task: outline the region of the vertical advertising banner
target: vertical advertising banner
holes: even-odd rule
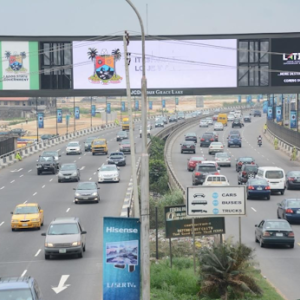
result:
[[[125,102],[123,102],[125,101],[121,102],[121,111],[124,112],[125,112]]]
[[[264,101],[263,104],[263,113],[267,113],[268,109],[268,101]]]
[[[297,111],[295,110],[291,110],[290,113],[290,128],[297,128]]]
[[[79,107],[75,107],[74,116],[75,114],[75,119],[80,119],[80,108]]]
[[[262,95],[257,95],[257,102],[260,102],[261,96]]]
[[[91,116],[94,117],[96,116],[96,105],[91,105]]]
[[[153,108],[153,102],[151,101],[149,101],[149,110],[152,110]]]
[[[103,300],[140,300],[140,220],[136,218],[104,217],[103,220]]]
[[[238,95],[238,103],[240,103],[242,98],[241,95]]]
[[[110,114],[111,112],[111,103],[107,103],[106,109],[106,113]]]
[[[166,104],[166,100],[162,100],[162,108],[165,108]]]
[[[276,109],[276,122],[281,122],[282,118],[282,107],[281,106],[277,106]]]
[[[57,109],[57,123],[62,123],[62,109]]]
[[[176,97],[175,100],[175,105],[178,105],[179,103],[179,98]]]
[[[38,128],[44,128],[44,114],[42,113],[38,113]]]
[[[271,94],[270,99],[269,103],[270,101],[270,106],[272,106],[274,102],[274,96],[272,95]]]
[[[268,120],[272,120],[273,118],[273,107],[272,106],[268,106],[267,114],[267,118]]]
[[[135,102],[135,110],[138,111],[139,109],[139,102],[137,99]]]

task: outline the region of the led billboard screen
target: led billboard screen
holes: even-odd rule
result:
[[[272,55],[271,68],[277,71],[271,73],[272,86],[295,86],[300,85],[300,38],[283,38],[281,39],[272,39],[271,47],[271,51],[277,53]]]
[[[148,89],[165,88],[206,88],[237,87],[237,40],[233,39],[225,39],[223,40],[164,40],[146,41],[146,69],[147,85]],[[126,89],[125,72],[125,66],[122,41],[79,41],[73,42],[73,59],[74,67],[73,71],[74,85],[74,89]],[[130,41],[127,51],[131,53],[131,62],[129,67],[130,75],[130,84],[132,89],[137,89],[141,87],[142,62],[141,55],[141,41]]]

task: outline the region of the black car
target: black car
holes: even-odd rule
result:
[[[125,166],[126,164],[126,157],[123,152],[112,152],[108,158],[107,163],[110,164],[114,164],[118,166]]]
[[[165,124],[163,120],[164,119],[158,119],[160,120],[156,120],[155,123],[155,128],[160,127],[164,127],[164,123]]]
[[[41,156],[45,157],[48,156],[52,157],[52,155],[55,159],[57,166],[58,170],[60,167],[60,159],[61,155],[59,155],[58,151],[43,151],[41,155]]]
[[[187,133],[185,136],[185,141],[195,141],[193,142],[197,143],[197,138],[196,133],[190,132],[191,133]]]
[[[196,151],[196,146],[195,142],[191,141],[185,141],[179,145],[181,145],[181,153],[188,152],[193,152],[195,155]]]
[[[251,117],[247,115],[243,117],[244,122],[251,122]]]
[[[255,116],[261,117],[261,111],[257,110],[255,110],[253,114],[254,117],[257,117]]]
[[[168,124],[168,122],[169,122],[167,117],[163,117],[162,119],[164,123],[164,124]]]
[[[288,190],[293,189],[299,189],[300,187],[300,171],[290,171],[286,173],[286,186]]]
[[[207,131],[203,134],[212,134],[214,138],[214,141],[217,142],[218,142],[218,133],[215,131]]]
[[[41,139],[43,140],[47,140],[57,137],[57,135],[49,134],[43,134],[45,135],[41,135]]]
[[[91,145],[94,139],[97,139],[97,137],[93,136],[91,137],[87,137],[84,143],[84,146],[85,152],[90,151],[91,151]]]
[[[78,182],[80,179],[80,171],[77,166],[76,163],[65,163],[67,164],[62,164],[58,174],[58,183],[68,181],[74,181]]]
[[[256,175],[258,170],[258,165],[253,165],[246,164],[242,165],[241,169],[238,174],[238,184],[244,184],[251,178],[255,178]]]
[[[200,147],[206,146],[209,147],[211,143],[215,141],[215,137],[213,133],[207,133],[203,134],[203,135],[200,140]]]
[[[100,189],[95,182],[89,182],[81,182],[77,185],[78,186],[72,190],[75,190],[74,196],[74,200],[75,204],[78,204],[80,202],[94,202],[98,203],[100,200],[100,195],[98,191]]]
[[[169,121],[170,123],[173,122],[177,122],[178,121],[176,116],[174,115],[173,115],[169,117]]]
[[[21,128],[16,128],[14,129],[13,129],[8,133],[13,134],[20,136],[24,136],[25,135],[27,131],[26,131]]]
[[[56,174],[58,170],[57,165],[57,163],[54,157],[52,156],[39,156],[39,158],[37,162],[37,175],[39,175],[43,173],[44,172],[50,172],[54,174]]]
[[[129,138],[128,133],[127,131],[120,131],[117,133],[116,140],[117,141],[121,141],[125,139],[128,139]]]
[[[219,174],[218,170],[215,164],[211,164],[201,163],[202,164],[197,164],[192,174],[192,184],[195,185],[201,184],[202,185],[205,180],[206,176],[209,175]]]
[[[300,222],[300,199],[294,198],[290,198],[288,199],[284,199],[282,202],[278,203],[277,213],[277,217],[280,219],[284,219],[291,223],[293,222],[298,223]]]
[[[239,172],[244,164],[249,164],[254,165],[255,163],[255,162],[254,158],[250,157],[239,157],[236,161],[236,171]]]
[[[237,127],[242,128],[243,124],[244,125],[241,120],[240,118],[235,118],[233,122],[232,123],[232,128],[233,128]]]

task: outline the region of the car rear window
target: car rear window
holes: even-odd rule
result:
[[[294,208],[300,208],[300,200],[288,200],[287,203],[287,207]]]
[[[213,137],[213,134],[206,134],[201,137],[203,138],[206,139],[204,138],[209,139]]]
[[[254,180],[249,180],[249,185],[268,185],[268,182],[266,180],[260,179],[252,179]]]
[[[246,162],[252,162],[253,160],[253,158],[240,158],[239,161]]]
[[[0,290],[0,300],[5,300],[10,299],[14,300],[14,299],[18,300],[19,299],[33,300],[32,296],[31,291],[28,287],[28,289],[23,289],[18,288],[14,289]]]
[[[275,170],[277,171],[266,171],[265,177],[269,179],[280,179],[284,177],[283,172],[279,170]]]
[[[212,176],[208,177],[207,181],[213,182],[211,181],[225,182],[225,180],[226,182],[225,177],[217,176]]]
[[[300,177],[300,172],[298,171],[291,171],[293,172],[289,172],[288,175],[288,176],[293,177]]]
[[[287,222],[277,221],[267,221],[265,224],[265,228],[270,229],[289,229],[291,228],[289,224]]]
[[[245,166],[244,170],[247,171],[257,172],[258,168],[257,166],[252,166],[246,165],[248,166]]]
[[[238,135],[231,135],[230,138],[233,139],[239,139],[241,137]]]
[[[198,171],[207,173],[212,172],[216,172],[217,170],[216,166],[203,166],[199,165],[198,167]]]
[[[216,153],[215,157],[228,157],[230,156],[226,153]]]

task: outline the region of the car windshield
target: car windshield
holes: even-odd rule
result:
[[[220,142],[215,142],[211,143],[211,146],[222,146],[222,143]]]
[[[120,159],[124,157],[125,156],[119,155],[110,155],[110,158],[113,159]]]
[[[192,141],[187,141],[182,144],[184,145],[194,145],[196,144]]]
[[[115,171],[116,170],[116,166],[112,165],[105,165],[101,167],[100,171]]]
[[[194,133],[188,133],[187,132],[186,137],[195,137],[197,135]]]
[[[123,157],[124,156],[122,152],[117,152],[116,153],[112,153],[109,155],[115,157],[118,156],[122,156]]]
[[[289,178],[290,177],[300,177],[300,171],[293,171],[291,172],[290,172],[287,174]]]
[[[268,185],[268,182],[266,180],[260,179],[252,179],[248,181],[248,184],[251,185]]]
[[[123,131],[120,131],[120,133],[119,131],[117,135],[120,136],[125,136],[127,134]]]
[[[245,171],[256,172],[257,172],[258,167],[256,166],[251,166],[247,165],[244,169]]]
[[[32,296],[31,291],[28,287],[28,289],[22,289],[18,288],[16,289],[0,290],[0,300],[22,300],[33,300]]]
[[[78,234],[79,232],[79,230],[77,224],[71,223],[65,223],[61,224],[51,224],[48,231],[48,235],[67,235]]]
[[[199,165],[197,169],[198,171],[207,173],[212,172],[216,172],[216,167],[212,165],[210,166],[203,166]]]
[[[97,188],[95,183],[91,182],[82,182],[84,183],[79,183],[76,189],[79,190],[95,190]]]
[[[62,171],[76,170],[76,168],[77,170],[76,165],[72,164],[63,164],[60,169]]]
[[[123,144],[127,144],[125,145],[130,144],[130,141],[128,140],[124,140],[120,143]]]
[[[123,124],[129,124],[129,121],[123,121]]]
[[[246,162],[252,162],[253,160],[253,158],[249,158],[243,157],[245,158],[239,158],[239,161]]]
[[[51,156],[44,156],[39,158],[39,162],[53,162],[53,157]]]
[[[278,179],[283,178],[283,172],[279,170],[274,171],[276,170],[272,171],[266,171],[265,177],[269,179]]]
[[[268,229],[291,229],[290,225],[286,222],[280,221],[266,221],[265,224],[265,228]]]
[[[287,207],[294,208],[300,208],[300,200],[296,199],[292,200],[287,200]]]
[[[213,137],[213,134],[205,134],[205,136],[204,134],[202,138],[203,138],[206,139],[204,138],[209,139]]]
[[[97,137],[90,137],[86,139],[85,142],[86,143],[90,143]]]
[[[68,146],[69,147],[76,147],[80,145],[78,143],[72,142],[73,143],[69,143]]]
[[[241,137],[238,135],[232,135],[231,134],[230,139],[239,139]]]
[[[35,206],[20,206],[15,209],[14,214],[35,214],[39,212],[38,208]]]
[[[189,160],[194,161],[202,161],[205,159],[202,157],[193,157]]]
[[[215,157],[229,157],[229,154],[227,153],[216,153]]]
[[[101,140],[95,140],[93,143],[93,145],[105,145],[105,141]]]
[[[44,154],[42,155],[47,156],[58,156],[58,153],[54,151],[46,151],[42,153]]]

